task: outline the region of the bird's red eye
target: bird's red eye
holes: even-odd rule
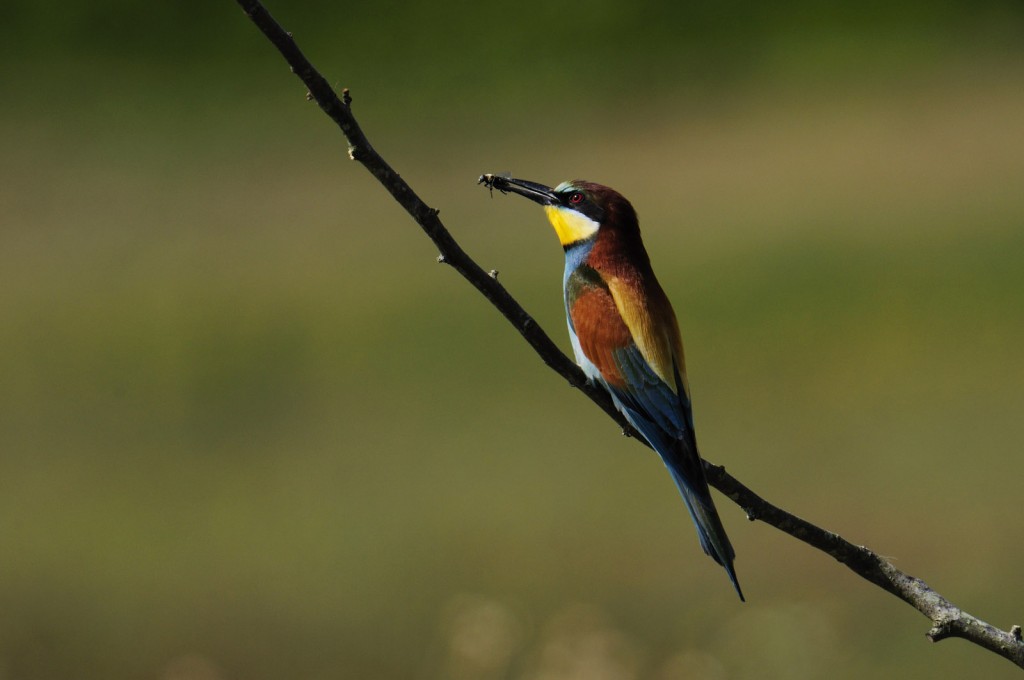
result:
[[[571,195],[569,199],[570,203],[574,204],[578,204],[582,202],[584,197],[582,193],[576,192]]]

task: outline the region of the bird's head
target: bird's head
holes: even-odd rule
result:
[[[553,188],[529,181],[493,175],[483,175],[479,181],[490,188],[522,195],[542,205],[563,247],[595,239],[601,230],[615,230],[623,232],[638,232],[636,213],[629,202],[615,190],[599,184],[582,180],[565,181]]]

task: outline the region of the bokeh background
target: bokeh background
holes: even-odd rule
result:
[[[544,366],[497,313],[452,271],[435,263],[436,250],[364,170],[347,159],[345,141],[234,2],[7,2],[0,9],[5,32],[0,92],[0,679],[217,680],[288,678],[578,679],[1017,677],[1009,662],[960,641],[926,642],[927,620],[826,557],[756,522],[719,496],[748,603],[739,604],[722,571],[701,554],[681,502],[658,461]],[[963,0],[838,3],[787,2],[343,3],[271,2],[269,7],[333,84],[353,90],[355,111],[377,148],[440,214],[456,237],[566,347],[560,296],[561,252],[539,209],[474,186],[479,173],[508,171],[546,184],[580,176],[617,187],[637,205],[649,250],[683,326],[701,450],[772,501],[886,555],[975,614],[1005,629],[1024,620],[1021,446],[1024,418],[1024,6],[1016,0]]]

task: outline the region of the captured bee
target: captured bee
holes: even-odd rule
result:
[[[493,198],[493,190],[497,189],[502,193],[506,193],[509,191],[508,186],[505,180],[511,178],[511,173],[503,173],[493,174],[489,173],[481,175],[478,179],[478,184],[483,184],[490,192]]]

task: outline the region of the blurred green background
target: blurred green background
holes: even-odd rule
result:
[[[926,619],[824,556],[758,523],[719,496],[749,603],[739,604],[723,572],[701,554],[682,504],[658,460],[545,368],[498,314],[452,271],[434,263],[436,250],[362,168],[346,159],[345,141],[234,2],[13,2],[0,7],[6,37],[0,69],[0,679],[221,680],[277,678],[570,679],[1017,677],[1010,663],[958,640],[928,644]],[[269,5],[332,84],[353,89],[355,111],[376,147],[440,214],[456,237],[567,349],[560,298],[561,250],[537,206],[475,187],[479,173],[508,171],[546,184],[580,176],[617,187],[637,206],[652,259],[683,326],[701,450],[770,500],[883,554],[975,614],[1003,628],[1024,621],[1020,448],[1024,427],[1024,11],[1018,0],[837,3],[449,3],[337,3],[322,0]]]

